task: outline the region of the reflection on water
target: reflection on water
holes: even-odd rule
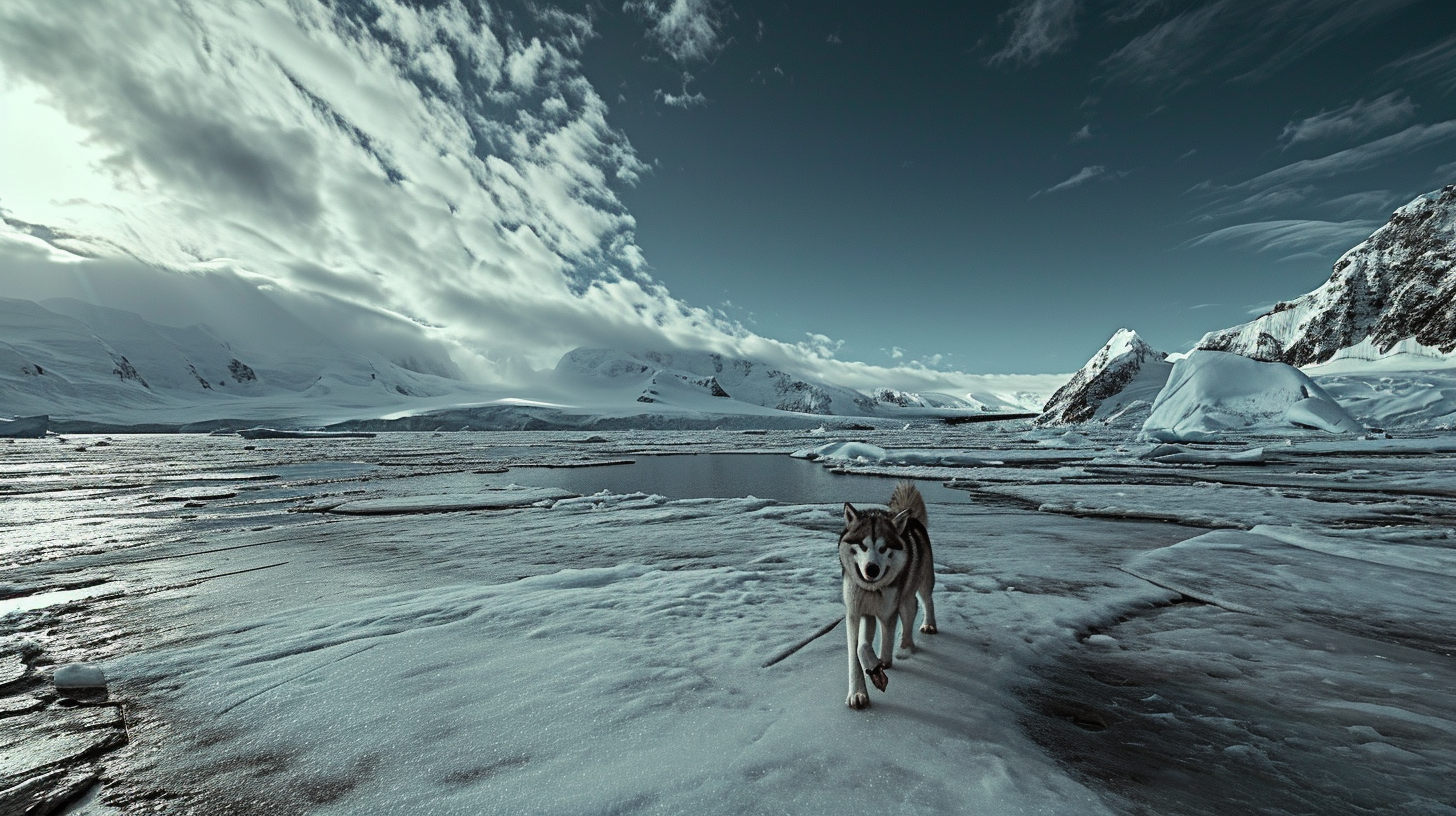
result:
[[[887,501],[896,480],[869,476],[834,474],[818,464],[782,455],[756,454],[639,455],[634,464],[580,468],[546,468],[514,467],[498,478],[524,485],[560,488],[587,495],[606,490],[616,493],[643,492],[673,498],[723,498],[753,496],[794,504],[831,503],[882,504]],[[927,503],[965,503],[969,499],[965,492],[945,489],[938,481],[916,481]]]

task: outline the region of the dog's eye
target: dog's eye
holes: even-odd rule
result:
[[[887,553],[889,549],[888,547],[882,546],[879,550],[880,553],[883,554]]]

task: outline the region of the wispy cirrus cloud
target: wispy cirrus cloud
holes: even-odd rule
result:
[[[1403,194],[1388,190],[1370,190],[1343,195],[1319,203],[1321,208],[1330,212],[1348,217],[1363,215],[1386,215],[1399,205],[1415,197],[1411,194]]]
[[[1269,189],[1278,186],[1303,183],[1332,177],[1373,167],[1388,159],[1456,138],[1456,119],[1437,123],[1413,125],[1397,133],[1321,157],[1292,163],[1220,190],[1238,192],[1249,192]]]
[[[1282,253],[1286,258],[1314,256],[1330,257],[1347,249],[1370,235],[1380,225],[1379,221],[1354,220],[1341,222],[1310,220],[1274,220],[1235,225],[1201,235],[1184,243],[1185,248],[1212,245],[1230,245],[1250,249],[1262,253]]]
[[[725,10],[722,5],[714,0],[627,0],[623,6],[624,11],[634,12],[646,18],[650,24],[649,34],[667,54],[680,64],[711,59],[725,46],[722,36]]]
[[[1103,61],[1109,80],[1148,85],[1177,86],[1211,74],[1224,74],[1243,81],[1258,81],[1278,71],[1332,39],[1353,32],[1420,0],[1367,0],[1358,3],[1347,0],[1217,0],[1184,11],[1134,38]]]
[[[1077,37],[1076,20],[1080,6],[1080,0],[1021,0],[1001,16],[1003,20],[1009,17],[1013,19],[1013,30],[1005,46],[987,59],[990,65],[1018,67],[1034,65],[1044,57],[1056,53]]]
[[[1121,0],[1105,11],[1103,16],[1111,23],[1122,23],[1136,20],[1151,11],[1159,10],[1167,5],[1167,0]]]
[[[1193,222],[1206,222],[1234,218],[1247,218],[1257,213],[1279,209],[1284,209],[1304,203],[1317,191],[1311,184],[1299,187],[1285,186],[1256,192],[1241,199],[1233,201],[1222,200],[1222,203],[1211,206],[1194,216]]]
[[[1370,101],[1361,100],[1331,111],[1322,111],[1318,114],[1286,125],[1279,137],[1280,144],[1285,148],[1309,142],[1359,138],[1381,129],[1402,124],[1414,117],[1416,104],[1396,90]]]
[[[1433,80],[1446,94],[1456,90],[1456,33],[1427,47],[1414,52],[1387,65],[1382,70],[1391,71],[1412,79]]]
[[[1127,176],[1127,171],[1110,171],[1103,165],[1085,166],[1066,180],[1032,194],[1031,198],[1034,199],[1040,196],[1056,193],[1077,187],[1096,180],[1111,180]]]

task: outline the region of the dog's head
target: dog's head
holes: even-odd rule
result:
[[[844,506],[845,528],[839,539],[839,555],[844,572],[861,588],[875,590],[893,582],[907,564],[906,526],[909,519],[909,510],[892,516],[881,510],[858,511],[847,502]]]

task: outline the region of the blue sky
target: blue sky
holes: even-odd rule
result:
[[[623,196],[654,274],[688,301],[721,306],[759,331],[782,337],[808,330],[845,340],[841,355],[881,362],[894,352],[977,371],[1061,371],[1077,367],[1120,325],[1135,328],[1164,350],[1183,350],[1209,330],[1246,321],[1253,311],[1312,289],[1328,277],[1332,263],[1408,199],[1456,179],[1456,6],[1443,2],[1109,2],[1036,0],[1001,4],[766,3],[696,4],[715,23],[713,47],[676,59],[660,40],[639,34],[641,10],[604,8],[583,58],[586,72],[613,104],[612,118],[654,170]]]
[[[9,0],[0,7],[0,296],[83,296],[179,325],[190,321],[180,290],[199,300],[244,284],[344,336],[448,354],[472,379],[506,384],[577,346],[705,348],[759,359],[848,385],[956,390],[959,373],[1071,372],[1123,325],[1172,352],[1322,283],[1335,259],[1409,199],[1456,179],[1456,6],[1442,0],[1034,1],[953,4],[767,3],[658,0],[561,5],[365,0],[331,3]]]

